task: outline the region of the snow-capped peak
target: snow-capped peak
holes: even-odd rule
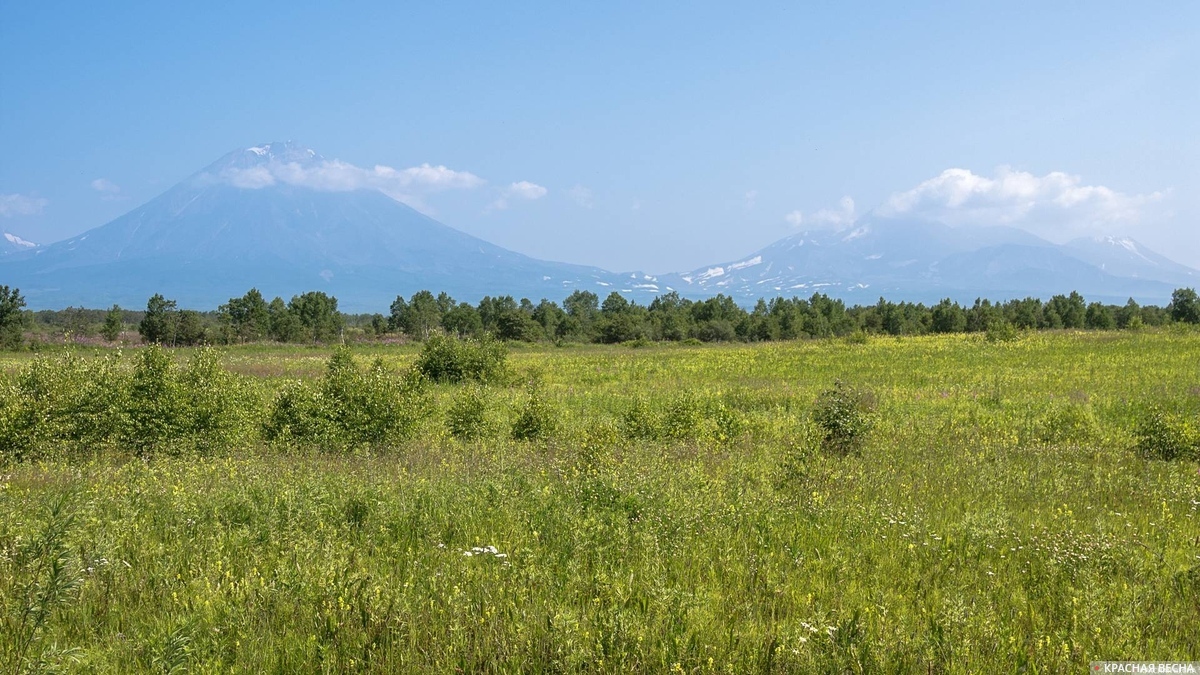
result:
[[[13,245],[24,248],[33,248],[38,246],[38,244],[31,242],[11,233],[4,232],[4,237]]]
[[[313,149],[305,147],[292,141],[265,143],[246,148],[242,153],[242,158],[239,162],[254,164],[258,164],[275,161],[285,163],[297,162],[302,164],[311,161],[320,159],[319,155]]]

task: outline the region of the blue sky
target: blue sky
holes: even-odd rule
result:
[[[1200,3],[824,3],[805,8],[796,3],[343,3],[44,3],[5,3],[0,9],[0,228],[36,242],[52,242],[105,223],[236,148],[290,138],[358,167],[441,167],[477,178],[410,196],[412,203],[448,224],[530,255],[621,270],[672,271],[735,259],[791,232],[809,227],[837,227],[875,208],[936,217],[961,225],[1004,221],[1060,240],[1083,234],[1128,234],[1180,261],[1200,268]]]

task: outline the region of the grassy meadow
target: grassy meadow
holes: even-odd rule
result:
[[[506,377],[482,384],[400,383],[420,346],[354,347],[355,381],[388,393],[397,427],[348,440],[332,431],[353,409],[310,434],[299,411],[335,397],[330,348],[251,346],[172,352],[157,381],[132,370],[143,351],[3,356],[0,470],[0,672],[831,672],[1083,672],[1090,660],[1200,660],[1200,475],[1194,453],[1166,462],[1135,450],[1148,418],[1167,410],[1178,433],[1195,441],[1200,410],[1200,332],[1167,330],[1035,333],[995,344],[978,335],[701,346],[511,346]],[[870,429],[853,452],[828,452],[813,416],[814,401],[839,380],[861,391]],[[151,406],[162,382],[188,388],[195,438],[174,445],[173,411]],[[128,393],[110,393],[112,378],[126,378]]]

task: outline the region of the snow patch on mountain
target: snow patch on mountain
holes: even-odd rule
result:
[[[761,264],[763,260],[761,254],[747,260],[730,265],[730,271],[734,271]]]
[[[6,232],[4,232],[5,239],[14,245],[23,248],[33,248],[39,246],[35,243],[24,239],[16,235]]]

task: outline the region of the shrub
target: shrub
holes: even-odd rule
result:
[[[812,412],[813,421],[822,431],[821,449],[838,454],[847,454],[859,452],[874,421],[875,399],[871,392],[851,387],[840,380],[836,380],[832,388],[822,391],[816,398]]]
[[[1060,401],[1056,401],[1039,417],[1032,430],[1034,439],[1044,443],[1053,444],[1069,442],[1086,443],[1099,437],[1099,423],[1094,413],[1089,405]]]
[[[184,370],[179,369],[165,351],[155,344],[140,352],[135,363],[129,393],[124,443],[141,455],[156,451],[209,453],[247,442],[253,413],[258,408],[246,386],[234,375],[220,368],[215,352],[210,347],[198,351]]]
[[[421,374],[413,370],[399,376],[392,372],[378,359],[364,371],[356,364],[348,348],[340,346],[329,360],[326,373],[314,390],[303,384],[294,384],[283,389],[275,399],[263,428],[263,437],[269,441],[292,440],[307,444],[343,446],[367,445],[378,446],[407,439],[414,433],[427,406]]]
[[[486,336],[480,340],[459,338],[442,335],[435,335],[426,341],[416,362],[416,369],[431,380],[444,383],[456,383],[468,380],[490,382],[502,380],[506,372],[507,349],[503,343]]]
[[[1200,456],[1200,435],[1194,423],[1185,416],[1167,411],[1157,406],[1150,408],[1144,413],[1135,430],[1136,441],[1135,450],[1144,458],[1170,461],[1180,459],[1193,459]]]
[[[523,441],[545,440],[551,436],[557,428],[557,413],[545,396],[537,379],[532,377],[527,385],[525,401],[512,425],[511,434],[513,439]]]
[[[119,368],[119,356],[98,360],[83,359],[67,353],[53,357],[38,357],[0,390],[0,458],[17,461],[39,457],[55,450],[69,454],[96,449],[115,440],[123,429],[129,385],[128,373]]]
[[[661,423],[655,410],[651,408],[647,399],[641,395],[636,395],[623,413],[621,419],[621,430],[624,436],[632,440],[647,440],[659,438]]]
[[[1011,322],[1000,319],[994,319],[988,324],[985,336],[986,341],[994,343],[1001,342],[1011,342],[1017,340],[1019,336],[1016,328]]]
[[[844,342],[849,345],[864,345],[870,343],[870,337],[863,329],[859,328],[845,336]]]
[[[684,392],[668,401],[662,418],[662,437],[677,440],[696,439],[702,435],[702,429],[705,419],[705,412],[699,398],[689,392]]]
[[[447,412],[447,427],[453,437],[466,440],[482,438],[491,435],[492,425],[488,417],[486,388],[478,385],[473,385],[464,388],[455,398]]]
[[[320,391],[299,381],[295,381],[284,386],[274,398],[262,430],[263,438],[269,442],[279,442],[296,441],[316,445],[326,445],[334,442],[337,436],[333,424],[325,413],[325,405]]]
[[[655,406],[642,396],[636,396],[622,414],[620,424],[620,431],[627,438],[633,440],[711,440],[719,442],[729,441],[743,433],[746,425],[742,414],[719,398],[683,392]]]

